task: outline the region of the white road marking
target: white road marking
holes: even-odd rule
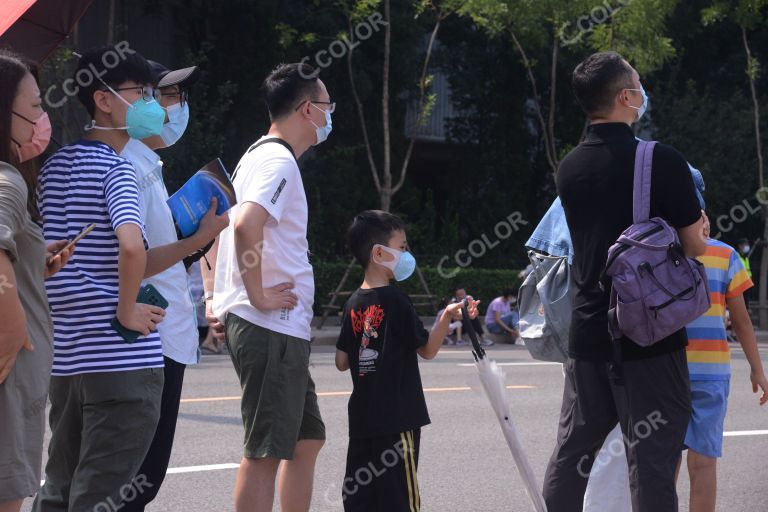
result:
[[[553,365],[562,366],[561,363],[551,362],[533,361],[531,362],[507,362],[497,363],[498,366],[530,366]],[[457,366],[464,367],[473,367],[476,365],[473,363],[457,363]]]
[[[194,466],[189,466],[174,468],[170,468],[167,470],[167,474],[178,474],[199,472],[219,470],[230,469],[237,469],[241,466],[236,463],[225,463],[223,464],[200,465]]]
[[[768,435],[768,430],[746,430],[742,431],[736,431],[724,432],[724,437],[736,437],[749,436]]]

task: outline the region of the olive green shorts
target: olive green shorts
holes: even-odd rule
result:
[[[292,460],[296,443],[301,440],[325,440],[325,427],[320,414],[314,383],[309,372],[310,343],[306,340],[286,335],[258,326],[230,313],[225,320],[227,342],[231,358],[242,388],[241,412],[245,430],[244,441],[244,457],[249,458],[274,458],[284,460]]]

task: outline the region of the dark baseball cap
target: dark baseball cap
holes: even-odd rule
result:
[[[157,83],[157,87],[160,88],[176,85],[182,88],[189,87],[198,80],[200,72],[198,66],[193,66],[176,70],[170,70],[162,64],[150,60],[149,62],[156,76]]]

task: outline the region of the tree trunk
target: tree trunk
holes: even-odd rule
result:
[[[743,44],[747,59],[747,74],[749,79],[751,96],[753,104],[754,125],[758,168],[758,189],[762,188],[764,184],[764,163],[762,153],[759,104],[755,82],[756,78],[755,73],[756,68],[747,37],[746,28],[741,26]],[[768,207],[762,206],[764,224],[763,245],[759,275],[759,312],[758,316],[760,329],[768,329],[768,247],[766,243],[768,239]]]
[[[764,205],[762,207],[764,222],[764,227],[762,241],[762,251],[760,263],[759,278],[759,292],[758,303],[759,307],[758,320],[759,329],[764,330],[768,328],[768,309],[765,307],[768,302],[768,289],[766,286],[768,279],[768,206]]]
[[[389,211],[391,204],[392,176],[391,169],[391,151],[389,109],[389,83],[391,40],[391,23],[390,0],[384,0],[385,39],[384,44],[383,70],[382,79],[382,108],[383,130],[383,177],[382,190],[380,191],[381,209],[385,211]]]
[[[550,143],[549,136],[549,131],[547,123],[544,119],[541,108],[541,102],[538,91],[536,80],[533,72],[532,65],[513,28],[509,27],[509,32],[514,44],[520,53],[532,87],[533,97],[536,113],[544,143],[547,160],[553,173],[556,172],[558,166],[557,155],[551,151],[554,146],[554,142]]]
[[[107,26],[107,39],[106,44],[110,45],[114,44],[115,20],[116,0],[110,0],[109,5],[108,17]]]
[[[419,99],[417,105],[417,115],[414,126],[405,156],[402,164],[398,181],[393,189],[392,195],[398,192],[404,184],[408,167],[415,143],[415,132],[419,127],[424,119],[425,110],[426,84],[429,65],[434,45],[441,26],[442,19],[442,15],[438,14],[435,24],[431,33],[422,67],[422,71],[419,82]]]
[[[374,158],[366,123],[363,106],[357,89],[353,71],[353,54],[355,46],[354,41],[354,30],[351,17],[348,17],[348,23],[349,35],[350,39],[349,50],[347,54],[347,70],[352,94],[359,120],[369,165],[377,192],[381,193],[381,185],[377,166]]]

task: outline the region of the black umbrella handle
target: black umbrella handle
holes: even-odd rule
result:
[[[485,358],[485,352],[480,343],[478,336],[475,330],[468,311],[468,299],[464,298],[462,302],[461,310],[463,319],[473,347],[473,354],[476,360],[479,360]]]

